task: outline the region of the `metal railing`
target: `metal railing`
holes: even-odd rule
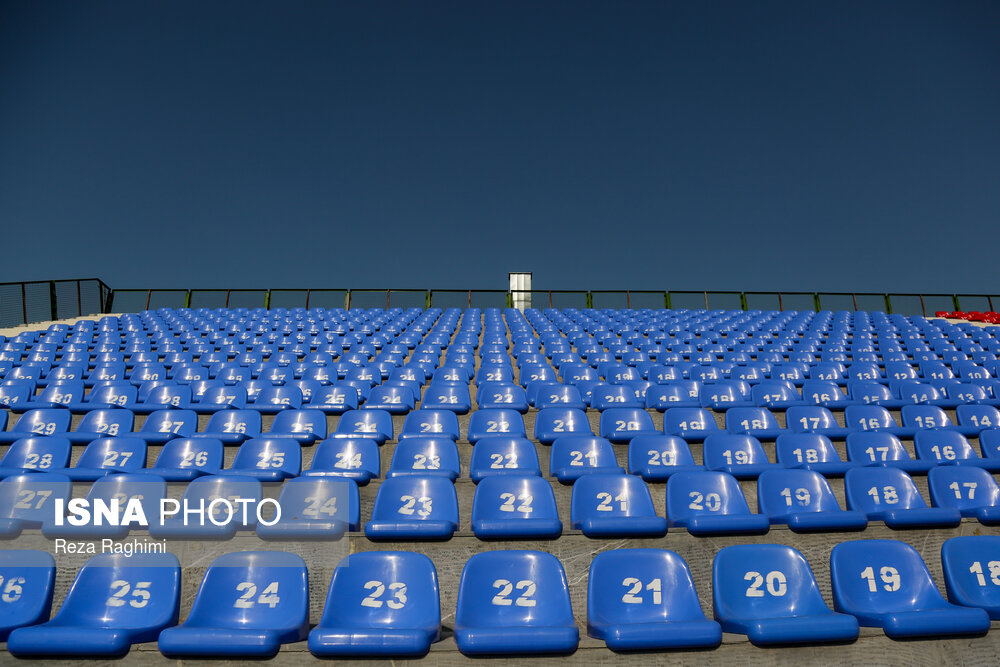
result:
[[[9,327],[50,320],[57,320],[109,312],[112,289],[99,278],[42,281],[0,282],[0,327]]]
[[[932,316],[937,311],[981,310],[993,312],[1000,303],[1000,294],[976,294],[845,292],[803,292],[651,290],[530,290],[532,306],[542,308],[674,308],[744,310],[863,310],[916,315]],[[119,312],[132,312],[163,307],[249,307],[275,308],[280,307],[364,308],[415,307],[507,307],[512,305],[514,292],[500,289],[473,290],[433,289],[304,289],[132,289],[114,290],[109,307]]]

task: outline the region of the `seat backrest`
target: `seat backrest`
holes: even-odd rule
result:
[[[696,465],[689,447],[685,441],[678,436],[656,435],[639,435],[630,440],[628,450],[628,471],[632,474],[642,475],[647,473],[651,473],[661,468],[668,468],[678,466],[692,466]]]
[[[383,410],[353,410],[343,414],[339,419],[336,431],[337,434],[361,437],[373,437],[379,440],[392,439],[393,433],[392,415]]]
[[[814,463],[841,462],[841,457],[827,436],[813,433],[797,433],[785,432],[778,436],[775,447],[777,462],[791,468]]]
[[[13,407],[25,402],[31,397],[34,391],[33,381],[21,381],[9,380],[0,385],[0,406]],[[6,412],[3,412],[1,428],[6,426]]]
[[[240,445],[231,468],[235,474],[242,470],[280,472],[289,477],[298,475],[301,471],[302,458],[301,453],[301,445],[295,440],[291,438],[269,437],[262,437],[249,439]]]
[[[52,620],[53,625],[131,630],[136,633],[132,637],[135,642],[154,641],[160,629],[178,622],[181,577],[179,562],[172,553],[131,554],[103,553],[91,557],[78,572],[61,607]]]
[[[458,448],[454,440],[447,437],[433,436],[424,436],[401,440],[394,449],[388,476],[413,475],[441,475],[453,480],[460,474],[461,467]]]
[[[885,364],[885,376],[890,380],[903,380],[918,379],[918,372],[907,362],[897,361],[887,361]]]
[[[184,626],[197,627],[267,630],[277,634],[281,643],[303,638],[308,627],[309,594],[307,569],[303,560],[297,555],[281,551],[244,551],[224,554],[213,561],[206,572]]]
[[[125,472],[141,469],[145,467],[147,452],[147,443],[140,438],[127,437],[101,438],[93,441],[87,445],[77,462],[76,467],[102,469],[118,472]]]
[[[90,502],[91,518],[89,525],[101,525],[97,519],[101,518],[95,508],[95,501],[99,500],[104,502],[107,507],[114,508],[113,502],[117,502],[118,516],[123,525],[129,525],[133,528],[141,529],[159,518],[161,499],[166,498],[167,488],[165,481],[158,476],[147,474],[129,474],[113,474],[100,478],[93,483],[87,493],[87,498]],[[127,506],[136,500],[141,507],[146,523],[138,519]],[[128,509],[130,513],[130,520],[126,522],[124,514]],[[72,517],[67,517],[67,523],[72,524]]]
[[[84,415],[77,426],[76,433],[95,433],[101,436],[114,437],[131,433],[134,425],[134,415],[130,410],[118,408],[91,410]]]
[[[72,415],[69,411],[61,408],[50,409],[36,408],[25,412],[13,426],[10,431],[35,436],[47,436],[68,431]]]
[[[533,443],[525,438],[518,437],[490,436],[478,440],[472,452],[470,466],[470,475],[474,482],[490,476],[503,475],[541,475],[537,452]]]
[[[311,476],[291,478],[283,483],[277,503],[281,508],[280,522],[328,524],[334,522],[343,522],[345,530],[360,530],[360,500],[357,483],[347,479]],[[276,517],[270,517],[263,521],[274,521]],[[321,533],[319,537],[329,537]]]
[[[957,417],[960,425],[967,426],[971,426],[978,429],[991,429],[1000,428],[1000,411],[995,407],[988,405],[959,405],[956,409]]]
[[[57,500],[68,501],[72,491],[72,484],[69,478],[61,474],[49,472],[40,472],[10,476],[0,481],[0,518],[17,520],[24,527],[39,527],[41,523],[53,517],[53,510]]]
[[[900,441],[898,437],[889,432],[853,432],[847,436],[846,445],[848,458],[863,465],[881,465],[896,461],[908,461],[912,459]]]
[[[56,436],[52,437],[28,437],[17,440],[10,446],[0,461],[0,468],[22,468],[28,471],[39,471],[43,472],[59,468],[64,468],[68,465],[72,447],[70,441],[64,437]]]
[[[837,609],[850,613],[872,613],[911,612],[943,605],[944,601],[919,553],[911,545],[895,540],[855,540],[839,543],[832,548],[830,560],[833,597]]]
[[[849,470],[845,476],[845,494],[849,508],[869,514],[894,510],[927,508],[927,504],[917,489],[911,477],[905,472],[897,468],[877,466],[878,467],[860,467]]]
[[[527,398],[536,408],[541,409],[549,407],[558,407],[566,405],[578,407],[583,406],[583,398],[578,388],[574,385],[567,385],[555,383],[545,383],[541,384],[531,383],[528,388],[529,394]],[[534,396],[530,395],[534,389]]]
[[[612,445],[607,439],[593,436],[570,435],[557,438],[552,444],[550,454],[550,475],[561,476],[563,471],[585,471],[596,468],[618,468],[617,459]]]
[[[474,412],[470,417],[468,435],[469,441],[474,443],[484,437],[495,436],[526,437],[526,433],[523,419],[520,414],[515,410],[504,408],[496,408],[494,409],[481,409]]]
[[[901,411],[904,426],[919,429],[950,428],[954,425],[942,408],[934,405],[904,405]]]
[[[592,408],[603,411],[610,408],[621,407],[628,407],[637,408],[644,407],[644,401],[638,399],[630,386],[624,385],[616,385],[601,383],[591,388],[590,404]]]
[[[0,608],[0,641],[6,641],[10,630],[16,628],[35,624],[47,620],[50,612],[53,594],[55,575],[55,561],[51,554],[44,551],[19,549],[0,550],[0,597],[4,603]]]
[[[351,628],[377,628],[390,632],[405,629],[421,629],[430,633],[433,641],[439,637],[441,616],[437,574],[433,562],[423,554],[399,551],[373,551],[354,554],[344,558],[333,572],[320,626],[340,629]]]
[[[827,407],[839,407],[849,403],[849,399],[839,387],[837,383],[828,381],[816,380],[810,380],[803,383],[802,390],[802,397],[805,402],[810,405],[817,405]]]
[[[606,474],[599,474],[585,475],[574,483],[571,500],[571,516],[574,524],[579,521],[598,518],[650,517],[657,516],[648,486],[639,476],[612,473]]]
[[[458,595],[455,624],[456,630],[467,627],[491,628],[520,627],[575,626],[565,573],[561,563],[553,554],[538,551],[499,550],[477,553],[470,557],[462,571]]]
[[[369,477],[378,477],[380,473],[380,455],[377,442],[373,439],[367,438],[328,438],[319,443],[315,449],[310,470],[323,472],[329,474],[340,474],[353,477],[355,473],[366,471]]]
[[[66,405],[79,402],[84,398],[84,386],[82,380],[77,379],[75,380],[62,380],[55,384],[50,384],[42,390],[35,400],[39,402],[43,402],[52,403],[58,405]]]
[[[846,407],[845,414],[845,423],[848,428],[863,431],[874,431],[897,428],[897,424],[887,409],[881,406],[871,405],[854,405]]]
[[[985,608],[991,612],[991,617],[995,617],[997,608],[1000,604],[1000,561],[996,558],[1000,550],[1000,536],[993,535],[969,536],[953,537],[945,541],[941,550],[941,559],[948,599],[953,603],[971,607]]]
[[[294,386],[284,385],[263,388],[253,401],[254,406],[267,406],[282,407],[286,409],[298,409],[302,407],[303,399],[302,393],[299,388]]]
[[[477,485],[472,507],[472,520],[551,519],[558,519],[558,512],[554,493],[550,483],[542,477],[531,475],[499,475],[485,478]]]
[[[432,436],[449,438],[456,441],[460,436],[460,430],[457,415],[453,412],[448,410],[428,409],[420,409],[408,413],[404,421],[403,429],[399,435],[400,440],[416,436]]]
[[[192,397],[192,391],[191,386],[187,385],[166,384],[157,386],[151,389],[142,402],[147,405],[157,405],[179,407],[183,408],[190,404]]]
[[[685,561],[676,553],[663,549],[618,549],[599,553],[592,560],[589,571],[587,604],[589,625],[596,627],[659,622],[705,620],[691,574]]]
[[[135,402],[137,398],[138,388],[130,384],[106,384],[94,388],[85,398],[85,402],[97,405],[110,405],[122,407],[126,406]]]
[[[670,408],[664,412],[664,432],[669,435],[677,435],[689,431],[700,431],[709,432],[719,430],[712,413],[703,408]]]
[[[313,409],[290,409],[282,411],[275,415],[268,433],[278,437],[288,434],[308,434],[320,439],[326,438],[327,432],[327,420],[322,411]]]
[[[984,469],[973,466],[942,465],[933,467],[928,473],[928,484],[931,501],[935,506],[956,508],[967,516],[974,516],[977,509],[983,507],[993,507],[1000,504],[1000,487],[991,474]]]
[[[599,428],[601,436],[616,441],[626,441],[641,433],[658,433],[651,416],[642,408],[608,408],[601,413]]]
[[[372,521],[404,522],[417,521],[448,521],[458,526],[458,512],[457,497],[454,484],[446,477],[413,475],[387,478],[379,487],[372,512]]]
[[[878,405],[894,399],[893,395],[888,386],[874,381],[858,381],[852,380],[848,382],[848,391],[850,396],[853,400],[872,405]]]
[[[198,415],[192,410],[180,410],[164,409],[155,411],[148,416],[139,432],[151,433],[171,434],[178,437],[188,437],[197,431]]]
[[[711,469],[724,469],[734,465],[747,465],[766,464],[771,463],[759,440],[753,436],[725,433],[716,433],[705,437],[703,449],[703,459],[706,466]]]
[[[422,404],[427,407],[456,410],[467,410],[471,400],[468,385],[436,381],[431,381],[424,393]]]
[[[974,459],[980,458],[963,435],[957,431],[942,429],[934,430],[918,430],[914,436],[914,447],[919,459],[930,460],[944,463]]]
[[[238,409],[245,409],[248,401],[247,391],[244,386],[238,385],[233,386],[225,385],[223,386],[214,386],[206,388],[204,392],[197,397],[197,403],[204,405],[213,405],[228,406]]]
[[[535,417],[535,425],[534,430],[535,438],[544,442],[560,437],[564,434],[587,435],[593,435],[588,417],[584,411],[573,408],[547,408],[539,411]]]
[[[773,469],[764,472],[758,477],[757,498],[759,511],[771,517],[786,517],[791,514],[806,512],[837,512],[841,509],[826,479],[816,471],[789,469]]]
[[[801,553],[792,547],[774,544],[745,544],[725,547],[716,554],[713,564],[713,609],[719,621],[775,618],[832,613],[823,598],[809,564]]]
[[[673,524],[683,523],[696,516],[703,515],[737,515],[750,514],[749,506],[738,482],[728,473],[712,471],[678,472],[668,479],[666,493],[666,505],[668,520]]]
[[[762,431],[770,431],[781,428],[773,414],[765,408],[759,407],[736,407],[726,411],[726,428],[730,433],[751,434]]]
[[[795,432],[803,433],[820,431],[839,428],[839,426],[833,414],[828,408],[820,406],[793,406],[786,411],[786,427]]]
[[[232,474],[219,474],[199,477],[188,483],[183,495],[182,508],[173,518],[184,520],[186,525],[197,524],[207,525],[211,523],[235,526],[238,530],[251,529],[257,524],[257,511],[262,495],[261,483],[255,478]],[[204,500],[205,512],[203,516],[185,517],[183,507],[199,508]],[[242,500],[251,500],[248,505]],[[239,503],[232,499],[240,499]]]
[[[503,408],[508,407],[522,410],[527,408],[527,398],[525,390],[520,386],[510,382],[484,382],[478,386],[476,396],[477,403],[480,409],[487,408]]]
[[[223,443],[217,439],[211,438],[177,438],[167,442],[163,447],[154,463],[153,468],[192,470],[197,470],[207,474],[213,474],[218,472],[222,466],[223,460]]]
[[[359,396],[358,391],[353,387],[342,384],[328,386],[322,386],[316,390],[308,403],[310,406],[332,408],[340,409],[345,411],[350,410],[356,410],[358,406]]]

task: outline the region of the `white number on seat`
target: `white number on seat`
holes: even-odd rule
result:
[[[775,597],[781,597],[785,595],[787,591],[787,582],[786,577],[783,572],[775,570],[769,572],[765,575],[755,571],[746,572],[744,580],[752,582],[745,593],[746,597],[765,597],[765,591],[760,589],[763,583],[767,593]]]
[[[243,593],[234,603],[233,607],[247,609],[251,608],[256,604],[268,605],[272,609],[280,603],[280,599],[278,595],[278,582],[274,581],[269,583],[257,599],[253,599],[257,592],[257,586],[252,582],[243,582],[237,585],[236,590]]]
[[[304,515],[318,518],[320,514],[325,514],[331,516],[335,516],[337,509],[336,497],[335,496],[324,499],[320,497],[309,497],[305,498],[306,507],[301,511]]]
[[[967,498],[971,500],[974,499],[975,493],[977,486],[977,482],[966,482],[962,483],[960,488],[958,481],[950,483],[948,487],[954,492],[957,499],[962,499],[963,495],[961,491],[961,488],[967,489]]]
[[[785,500],[787,506],[791,506],[793,497],[798,504],[804,506],[808,506],[811,499],[811,495],[808,489],[802,488],[798,488],[793,491],[789,488],[785,488],[779,493]]]
[[[597,511],[613,511],[613,507],[611,505],[612,500],[620,504],[620,509],[623,513],[628,511],[628,496],[624,492],[613,498],[611,494],[606,492],[601,492],[595,495],[600,502],[596,507]]]
[[[530,513],[534,510],[531,505],[534,496],[523,493],[517,496],[511,493],[502,493],[499,498],[503,501],[499,508],[502,512],[515,512]],[[515,500],[520,500],[522,503],[515,508]]]
[[[643,584],[640,579],[632,577],[628,577],[622,580],[622,586],[630,588],[622,597],[622,602],[629,604],[640,604],[644,602],[643,598],[639,594],[642,590]],[[656,578],[647,583],[644,589],[652,592],[652,604],[662,604],[662,595],[661,590],[662,586],[660,578]]]
[[[364,589],[374,591],[362,599],[361,604],[363,606],[375,608],[381,608],[384,601],[380,599],[384,593],[387,587],[383,582],[374,580],[366,582],[363,586]],[[392,595],[392,599],[385,600],[383,604],[392,609],[400,609],[404,607],[407,601],[407,585],[401,582],[392,582],[387,586]]]
[[[17,492],[17,502],[13,505],[17,509],[40,509],[48,498],[51,496],[52,490],[43,490],[35,491],[22,489]]]
[[[0,596],[0,600],[6,603],[16,602],[20,599],[23,593],[23,585],[27,583],[25,577],[13,577],[6,581],[6,585],[4,585],[4,577],[0,574],[0,585],[3,585],[3,592]]]
[[[884,486],[881,491],[881,502],[888,504],[897,504],[899,501],[897,490],[894,486]],[[878,487],[872,487],[868,490],[867,494],[873,497],[875,504],[880,504],[880,495]]]
[[[151,596],[151,592],[147,589],[151,586],[151,581],[144,581],[136,582],[134,587],[126,581],[122,580],[116,580],[110,585],[114,592],[106,601],[106,606],[117,607],[125,606],[126,602],[123,598],[131,591],[131,596],[133,599],[128,601],[129,606],[136,608],[141,608],[146,606]]]
[[[646,453],[650,457],[648,463],[650,466],[671,466],[676,465],[676,458],[673,451],[663,451],[650,450]]]
[[[432,498],[425,496],[417,498],[411,495],[403,495],[400,499],[403,504],[397,512],[405,515],[412,515],[415,513],[419,516],[425,518],[431,514],[432,508]],[[414,509],[416,503],[420,503],[420,509]]]
[[[435,470],[440,469],[440,458],[436,455],[415,454],[414,457],[413,469],[418,470],[425,470],[423,469]]]
[[[362,464],[362,457],[360,452],[337,452],[335,456],[337,460],[334,465],[335,468],[342,469],[360,468]]]
[[[510,606],[512,603],[517,606],[530,607],[536,606],[536,601],[532,599],[536,589],[536,584],[530,580],[521,580],[515,585],[509,581],[504,579],[498,579],[493,582],[492,587],[500,589],[497,594],[493,596],[491,603],[498,606]],[[512,601],[509,596],[515,587],[519,591],[523,591],[519,597]]]
[[[502,469],[506,468],[515,469],[518,467],[516,454],[506,454],[495,453],[490,454],[491,462],[490,469]]]
[[[897,569],[890,566],[880,567],[879,576],[883,584],[883,590],[890,592],[899,591],[901,584],[901,578]],[[861,572],[860,576],[867,581],[868,587],[870,592],[875,592],[878,590],[873,566],[868,566]]]
[[[987,566],[990,576],[990,580],[993,585],[1000,586],[1000,561],[994,561],[987,562]],[[984,576],[982,563],[978,561],[974,561],[969,569],[970,573],[975,574],[979,585],[986,586],[986,580]]]
[[[689,509],[699,510],[718,511],[721,507],[721,498],[719,494],[712,492],[704,495],[698,492],[690,492],[688,497],[692,499],[689,505]]]

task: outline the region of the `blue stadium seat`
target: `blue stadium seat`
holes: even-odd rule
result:
[[[24,529],[33,529],[40,528],[43,522],[52,517],[57,500],[68,501],[72,492],[72,481],[64,475],[47,472],[40,472],[10,476],[0,481],[0,539],[12,539],[18,537]]]
[[[721,643],[722,631],[718,623],[706,618],[702,610],[688,566],[676,553],[662,549],[622,549],[602,552],[595,556],[589,569],[587,605],[589,635],[604,641],[612,651],[630,651],[662,649],[713,648]]]
[[[171,553],[134,554],[130,555],[103,553],[90,558],[77,575],[61,607],[52,620],[37,626],[21,628],[11,633],[6,648],[17,657],[42,656],[122,656],[128,652],[132,644],[154,641],[163,629],[175,624],[178,618],[181,574],[178,559]]]
[[[0,580],[3,586],[4,603],[0,608],[0,642],[6,642],[12,630],[45,622],[49,617],[53,594],[55,575],[55,559],[46,551],[18,549],[0,549]]]
[[[249,407],[263,414],[279,414],[284,411],[301,409],[304,401],[301,390],[297,387],[289,385],[264,387],[254,398],[252,403]]]
[[[212,415],[203,431],[196,432],[189,437],[194,438],[208,438],[218,440],[227,445],[238,445],[248,439],[259,437],[261,429],[261,414],[253,410],[225,410]]]
[[[596,538],[615,537],[662,537],[667,531],[666,518],[657,516],[649,489],[640,477],[623,474],[592,474],[582,476],[573,486],[571,505],[572,528],[581,530],[585,536]]]
[[[901,411],[903,425],[916,431],[928,429],[937,429],[941,428],[954,429],[956,428],[942,408],[935,405],[905,405]]]
[[[808,405],[815,405],[830,408],[843,408],[852,405],[853,401],[842,391],[836,382],[810,380],[803,383],[802,388],[802,399]]]
[[[645,408],[663,412],[672,407],[682,407],[697,408],[701,406],[698,399],[699,387],[694,389],[695,396],[691,396],[691,392],[686,383],[674,381],[665,384],[655,385],[648,388],[645,395]]]
[[[69,429],[72,416],[69,410],[57,409],[33,409],[25,412],[15,424],[7,431],[0,432],[0,444],[9,444],[24,437],[60,435],[62,438]]]
[[[602,411],[612,408],[644,408],[644,400],[640,400],[629,386],[601,383],[591,389],[590,408]]]
[[[263,436],[273,438],[291,438],[302,444],[311,444],[316,441],[325,439],[327,435],[327,422],[326,417],[321,411],[313,409],[289,409],[279,413],[274,417],[270,428]]]
[[[457,416],[453,411],[443,410],[420,409],[409,413],[405,418],[403,427],[398,436],[399,442],[408,438],[433,436],[449,438],[456,442],[460,436],[460,430]]]
[[[139,414],[147,414],[166,409],[188,410],[192,404],[193,397],[191,387],[187,385],[167,384],[160,384],[151,388],[148,394],[144,394],[145,384],[140,388],[137,395],[138,401],[133,410]]]
[[[571,484],[583,475],[598,473],[624,473],[624,469],[619,466],[612,444],[607,439],[591,436],[572,435],[557,438],[552,444],[550,455],[550,474],[564,484]]]
[[[387,440],[393,438],[393,429],[392,416],[387,412],[380,410],[355,410],[343,413],[338,422],[336,430],[332,437],[337,438],[370,438],[375,440],[381,445]]]
[[[257,510],[262,497],[262,488],[259,480],[252,477],[227,474],[197,477],[186,485],[178,511],[172,515],[167,514],[154,521],[150,519],[149,534],[156,539],[206,539],[223,540],[232,538],[239,530],[253,530],[257,522]],[[203,506],[205,510],[203,514],[187,514],[185,508],[197,509]],[[248,504],[233,499],[249,500]]]
[[[548,408],[537,412],[535,417],[534,438],[543,444],[551,444],[558,438],[569,435],[584,436],[594,436],[589,420],[585,412],[581,410],[570,408]]]
[[[421,408],[428,409],[438,409],[449,410],[458,414],[467,414],[471,408],[471,399],[468,385],[462,384],[439,382],[431,382],[428,386],[421,401]]]
[[[858,540],[838,544],[833,548],[830,558],[834,602],[836,610],[855,616],[862,626],[881,627],[890,638],[897,639],[916,637],[979,634],[985,633],[990,628],[990,619],[986,611],[952,605],[941,596],[922,558],[912,546],[893,540]]]
[[[455,442],[447,437],[425,437],[403,439],[395,446],[387,478],[403,476],[442,476],[453,482],[460,474],[461,467],[458,448]]]
[[[359,393],[352,387],[342,384],[337,384],[328,386],[321,386],[315,391],[308,402],[304,404],[307,408],[317,409],[327,414],[339,414],[358,409],[359,403]]]
[[[180,410],[164,409],[155,411],[147,417],[139,431],[127,434],[131,437],[138,437],[150,444],[164,444],[174,438],[189,438],[196,432],[198,424],[198,414],[191,410]]]
[[[69,405],[80,403],[84,397],[85,390],[83,380],[64,380],[44,387],[40,393],[25,402],[16,403],[10,406],[11,412],[22,412],[32,409],[58,408],[69,409]]]
[[[248,392],[244,385],[234,386],[223,386],[193,387],[192,392],[194,400],[189,404],[190,408],[201,414],[211,414],[222,410],[237,409],[242,410],[246,409],[249,399]],[[199,388],[205,389],[199,393]],[[256,399],[258,393],[252,397]]]
[[[484,382],[478,386],[476,393],[476,401],[479,409],[503,408],[515,409],[522,414],[528,411],[528,404],[525,389],[511,382]]]
[[[308,646],[311,653],[316,656],[403,657],[418,657],[428,653],[431,644],[440,638],[440,604],[436,569],[430,559],[422,554],[394,551],[380,552],[355,553],[344,558],[333,573],[322,618],[319,624],[309,633]]]
[[[447,477],[421,476],[403,476],[386,479],[379,487],[370,520],[365,527],[365,534],[369,539],[396,540],[406,539],[429,540],[449,539],[457,528],[459,520],[457,497],[454,484]]]
[[[992,535],[953,537],[945,541],[941,550],[941,558],[948,600],[953,604],[986,610],[992,620],[1000,620],[1000,536]]]
[[[34,391],[34,384],[30,381],[5,381],[0,386],[0,407],[13,408],[27,401]],[[6,428],[7,413],[3,411],[3,417],[0,424],[0,427]]]
[[[664,412],[664,433],[668,435],[677,435],[689,442],[696,442],[704,440],[707,436],[721,431],[718,426],[712,413],[702,408],[670,408]]]
[[[513,370],[508,366],[501,366],[485,364],[485,361],[477,373],[475,379],[477,387],[487,383],[513,383]]]
[[[770,462],[760,442],[752,436],[726,433],[715,433],[705,438],[703,449],[703,458],[706,469],[729,473],[739,479],[753,479],[766,470],[784,467],[780,464]]]
[[[665,481],[673,473],[705,470],[704,466],[695,464],[689,447],[685,441],[678,436],[656,435],[641,435],[635,437],[629,442],[627,466],[629,474],[638,475],[646,481]]]
[[[320,442],[315,448],[310,468],[302,472],[302,476],[342,477],[354,480],[358,485],[367,485],[371,479],[379,477],[381,468],[378,442],[370,438],[329,438]]]
[[[744,407],[753,407],[752,393],[748,383],[735,381],[718,381],[705,384],[701,388],[699,399],[701,406],[717,411],[726,411],[733,408]]]
[[[1000,523],[1000,488],[992,475],[985,470],[974,466],[953,466],[946,465],[933,467],[928,474],[928,484],[931,501],[935,506],[958,509],[964,517],[978,518],[980,522],[989,525]]]
[[[873,431],[888,432],[901,437],[912,437],[914,433],[914,428],[898,426],[889,411],[884,407],[872,405],[855,405],[846,407],[844,416],[847,428],[862,432]]]
[[[518,475],[541,475],[539,460],[534,444],[525,438],[516,438],[500,436],[493,436],[479,439],[472,451],[470,466],[470,478],[477,483],[489,476]]]
[[[666,494],[666,509],[669,525],[685,528],[694,535],[722,534],[759,534],[769,531],[769,521],[766,516],[751,513],[739,483],[728,473],[710,471],[677,473],[671,476],[667,483]]]
[[[642,408],[626,408],[614,407],[605,409],[601,414],[599,428],[601,437],[605,437],[614,443],[627,443],[633,438],[639,436],[658,435],[662,433],[655,427],[651,416]]]
[[[74,431],[58,434],[69,439],[72,444],[85,444],[100,438],[131,435],[134,424],[134,415],[131,411],[123,409],[100,409],[85,413]]]
[[[483,438],[493,436],[526,437],[526,432],[522,415],[515,410],[503,408],[495,409],[479,409],[470,416],[467,439],[474,444]]]
[[[476,488],[472,510],[472,530],[479,539],[549,539],[558,537],[562,531],[553,490],[549,482],[541,477],[530,475],[496,475],[483,478]]]
[[[791,407],[786,410],[786,428],[797,433],[815,433],[824,435],[831,439],[845,439],[854,429],[840,426],[829,409],[821,406],[802,406],[800,407]]]
[[[1000,428],[1000,410],[990,405],[959,405],[956,409],[957,416],[960,428],[965,435],[974,435],[984,430]]]
[[[856,403],[870,405],[877,405],[887,408],[899,408],[909,403],[894,395],[889,386],[878,382],[849,380],[847,385],[850,398]]]
[[[93,539],[103,538],[124,539],[132,529],[142,530],[147,527],[142,518],[149,522],[159,515],[161,499],[166,497],[167,487],[163,479],[149,474],[114,474],[99,479],[90,486],[86,496],[90,509],[90,520],[76,526],[72,516],[56,516],[54,512],[43,521],[41,528],[43,534],[50,539],[60,538]],[[143,517],[133,516],[128,506],[133,500],[138,501]],[[108,516],[117,518],[107,521],[97,508],[100,502],[110,509]]]
[[[867,517],[863,512],[842,510],[826,479],[816,471],[783,469],[763,472],[758,479],[757,497],[759,512],[768,516],[771,524],[787,524],[791,530],[798,532],[863,530],[867,525]]]
[[[758,545],[736,545],[723,548],[716,554],[713,565],[713,605],[715,616],[725,632],[746,634],[752,643],[759,646],[855,641],[859,633],[858,621],[852,616],[832,611],[824,601],[809,564],[798,550],[782,545],[762,544]]]
[[[257,523],[256,532],[259,538],[267,540],[322,540],[326,541],[339,539],[347,530],[356,531],[360,529],[360,502],[357,484],[347,479],[331,477],[314,477],[293,478],[283,484],[277,502],[281,509],[280,517],[270,517]]]
[[[247,551],[226,554],[215,559],[206,572],[187,619],[179,626],[164,630],[159,637],[159,649],[165,656],[181,658],[187,656],[217,656],[230,658],[271,657],[278,653],[280,645],[305,639],[309,630],[309,602],[308,575],[305,563],[298,555],[277,551]]]
[[[580,409],[586,409],[585,404],[578,388],[574,385],[554,384],[534,385],[529,385],[529,390],[538,385],[537,394],[531,403],[538,409],[542,409],[550,407],[568,407]]]
[[[830,439],[823,435],[812,433],[790,433],[786,432],[779,436],[775,444],[777,462],[787,468],[798,468],[815,471],[826,476],[842,476],[849,469],[860,464],[855,461],[843,461]]]
[[[898,468],[908,473],[925,473],[936,464],[933,460],[917,460],[913,459],[896,436],[885,432],[858,432],[848,435],[846,443],[848,456],[851,461],[863,466],[888,466]]]
[[[302,461],[301,447],[298,442],[290,438],[261,437],[247,440],[239,447],[231,468],[222,472],[229,474],[252,477],[261,481],[277,482],[300,474]]]
[[[870,521],[884,521],[889,528],[935,527],[955,527],[961,522],[961,515],[957,509],[939,507],[929,508],[908,474],[898,468],[886,467],[859,467],[848,471],[845,476],[845,490],[848,508],[866,513]]]
[[[63,471],[68,464],[72,448],[68,438],[55,436],[56,437],[26,437],[15,441],[7,450],[0,460],[0,479],[32,472],[51,472],[56,470]]]
[[[914,447],[919,459],[923,460],[932,461],[937,465],[967,465],[983,467],[993,471],[1000,471],[1000,460],[980,457],[971,446],[965,437],[959,432],[945,429],[919,430],[914,437]]]
[[[773,414],[768,409],[757,407],[736,407],[729,409],[726,413],[726,429],[729,433],[750,435],[762,440],[774,440],[786,431],[781,428]]]
[[[133,411],[137,403],[138,388],[130,384],[110,383],[93,388],[80,403],[72,403],[67,406],[73,413],[84,413],[94,409],[122,408]]]
[[[464,655],[570,653],[577,648],[579,633],[574,620],[565,573],[559,560],[551,554],[537,551],[500,551],[473,554],[466,563],[460,581],[454,630],[457,647]]]
[[[414,409],[415,400],[410,388],[390,385],[381,385],[373,388],[365,403],[365,409],[376,409],[383,410],[391,414],[405,414]]]

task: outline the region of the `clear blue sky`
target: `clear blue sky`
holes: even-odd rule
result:
[[[4,2],[0,7],[0,281],[98,275],[114,287],[504,287],[508,270],[531,270],[536,289],[696,289],[996,292],[1000,281],[1000,2],[469,2],[171,1],[140,2]]]

